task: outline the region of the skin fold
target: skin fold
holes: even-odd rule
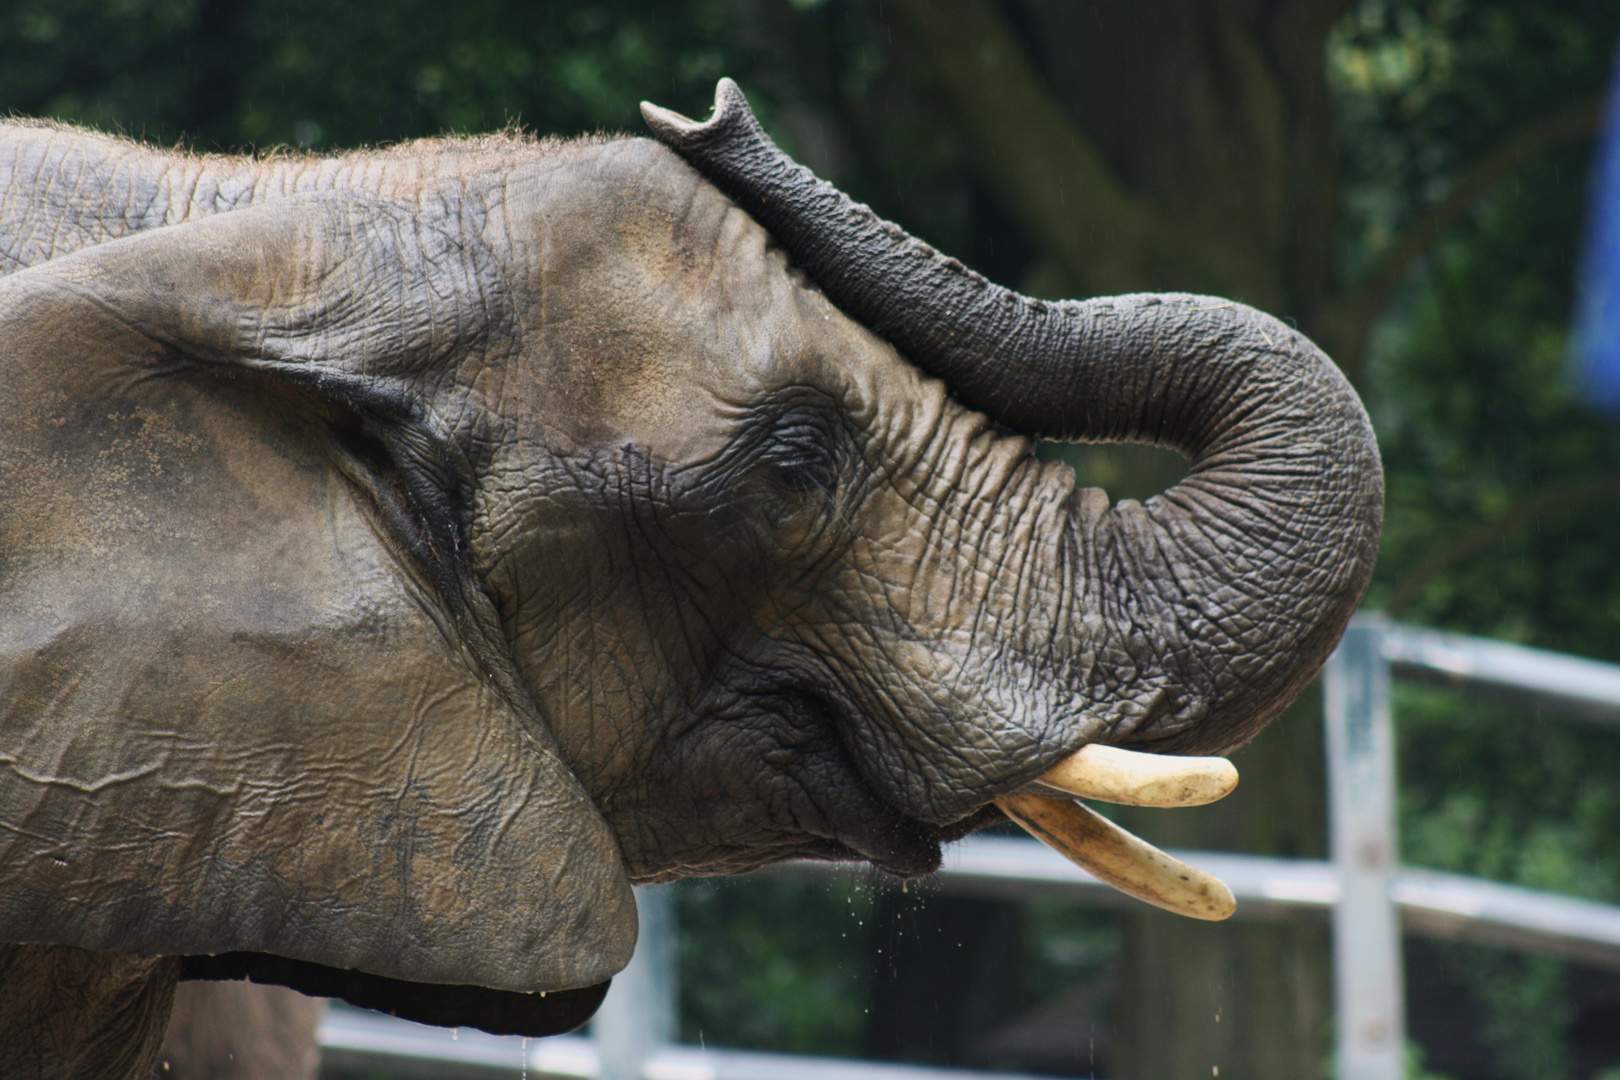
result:
[[[630,883],[744,871],[786,858],[861,859],[906,877],[937,868],[940,844],[996,818],[992,804],[1088,741],[1212,753],[1239,743],[1297,693],[1360,598],[1377,529],[1376,453],[1344,504],[1262,504],[1249,482],[1183,498],[1175,526],[1220,539],[1221,663],[1160,624],[1185,562],[1156,538],[1153,511],[1087,491],[830,301],[751,215],[674,152],[650,140],[445,139],[331,159],[191,157],[62,128],[10,123],[0,133],[0,567],[0,939],[99,954],[117,985],[149,987],[134,1058],[59,1075],[134,1076],[159,1045],[177,970],[142,959],[244,951],[421,984],[554,992],[598,986],[627,962],[636,934]],[[110,993],[48,1007],[101,1023]],[[0,1009],[0,1040],[40,1007],[31,997]],[[1298,561],[1321,567],[1303,593],[1279,584]],[[1269,622],[1254,616],[1272,587],[1291,598]],[[1269,641],[1313,643],[1277,658]]]

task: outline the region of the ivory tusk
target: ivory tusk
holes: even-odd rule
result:
[[[1117,804],[1166,808],[1206,805],[1231,793],[1239,777],[1232,763],[1223,757],[1186,757],[1133,751],[1091,743],[1065,758],[1040,778],[1040,783],[1069,795]]]
[[[995,803],[1024,829],[1102,881],[1124,893],[1171,912],[1202,920],[1220,921],[1233,915],[1236,905],[1232,893],[1220,879],[1180,862],[1073,800],[1021,793],[998,798]]]

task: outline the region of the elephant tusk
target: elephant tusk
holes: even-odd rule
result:
[[[1099,744],[1085,745],[1041,776],[1039,783],[1072,796],[1119,804],[1162,808],[1200,806],[1219,800],[1231,792],[1238,782],[1238,773],[1229,760],[1221,757],[1187,757],[1131,751]]]
[[[1237,905],[1229,888],[1219,879],[1171,857],[1077,802],[1019,792],[996,799],[998,807],[1027,831],[1105,883],[1133,897],[1177,914],[1208,921],[1224,920],[1233,914]]]

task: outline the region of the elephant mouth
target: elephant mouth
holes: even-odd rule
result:
[[[182,980],[241,981],[285,986],[309,996],[341,999],[355,1006],[381,1011],[410,1021],[444,1027],[474,1027],[493,1034],[538,1037],[569,1033],[583,1026],[598,1009],[612,980],[586,987],[559,991],[526,993],[476,986],[411,982],[264,953],[232,952],[182,957]]]
[[[1100,881],[1133,897],[1173,913],[1208,921],[1223,921],[1235,912],[1235,898],[1223,881],[1160,850],[1090,808],[1083,800],[1153,808],[1195,807],[1215,802],[1235,790],[1238,772],[1225,757],[1195,757],[1144,752],[1088,743],[1056,763],[1023,789],[990,800],[996,810]],[[960,838],[989,822],[989,806],[943,827],[915,819],[885,799],[876,785],[856,768],[841,736],[838,740],[844,770],[861,795],[882,807],[891,818],[881,829],[870,828],[871,815],[860,815],[863,826],[853,837],[846,833],[838,838],[852,855],[900,877],[920,876],[938,869],[941,843]],[[833,708],[820,702],[818,712]]]
[[[789,730],[810,734],[813,746],[799,764],[806,776],[795,785],[805,792],[827,792],[823,798],[811,796],[825,825],[821,838],[830,846],[825,856],[835,861],[865,861],[892,875],[903,878],[921,877],[938,870],[941,861],[940,844],[968,831],[940,827],[914,817],[896,803],[856,764],[862,757],[849,738],[854,726],[843,721],[853,714],[853,707],[823,689],[797,680],[790,685],[774,687],[757,701],[764,711],[782,718]]]
[[[942,824],[921,820],[892,799],[880,777],[871,776],[856,763],[870,758],[854,743],[858,710],[834,691],[798,679],[755,689],[748,712],[772,716],[782,725],[776,732],[796,744],[791,765],[775,771],[801,791],[837,792],[830,798],[816,799],[816,845],[780,849],[767,861],[795,858],[865,861],[900,878],[922,877],[939,869],[942,845],[992,822],[997,811],[1101,881],[1129,895],[1169,911],[1203,920],[1224,920],[1235,912],[1235,900],[1224,882],[1157,849],[1091,809],[1082,800],[1156,808],[1194,807],[1217,801],[1235,789],[1238,774],[1228,759],[1152,753],[1092,743],[1073,751],[1019,790],[1000,795],[958,821]]]

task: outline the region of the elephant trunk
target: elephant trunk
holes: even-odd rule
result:
[[[1096,675],[1115,704],[1110,741],[1181,753],[1223,753],[1252,737],[1299,694],[1331,652],[1366,588],[1376,558],[1382,513],[1382,478],[1376,442],[1362,405],[1337,368],[1306,337],[1248,306],[1206,297],[1173,294],[1123,296],[1058,306],[1065,324],[1062,358],[1050,354],[1026,377],[1042,379],[1078,418],[1045,430],[1068,440],[1145,442],[1178,450],[1192,459],[1188,477],[1145,505],[1081,495],[1070,510],[1076,589],[1088,593],[1070,608],[1077,649],[1096,651],[1094,624],[1112,655]],[[1115,683],[1120,670],[1135,672],[1135,685]]]
[[[834,302],[950,386],[960,401],[1029,436],[1068,441],[1149,443],[1181,451],[1193,461],[1188,477],[1144,506],[1080,492],[1071,511],[1065,610],[1058,638],[1069,650],[1070,688],[1109,713],[1106,739],[1181,753],[1221,752],[1250,738],[1297,695],[1331,651],[1370,579],[1381,525],[1382,481],[1376,443],[1361,403],[1336,367],[1305,337],[1252,307],[1214,298],[1169,293],[1055,302],[1026,298],[989,281],[875,215],[783,154],[760,128],[736,84],[722,79],[713,117],[701,125],[645,103],[642,110],[653,132],[761,222]]]

